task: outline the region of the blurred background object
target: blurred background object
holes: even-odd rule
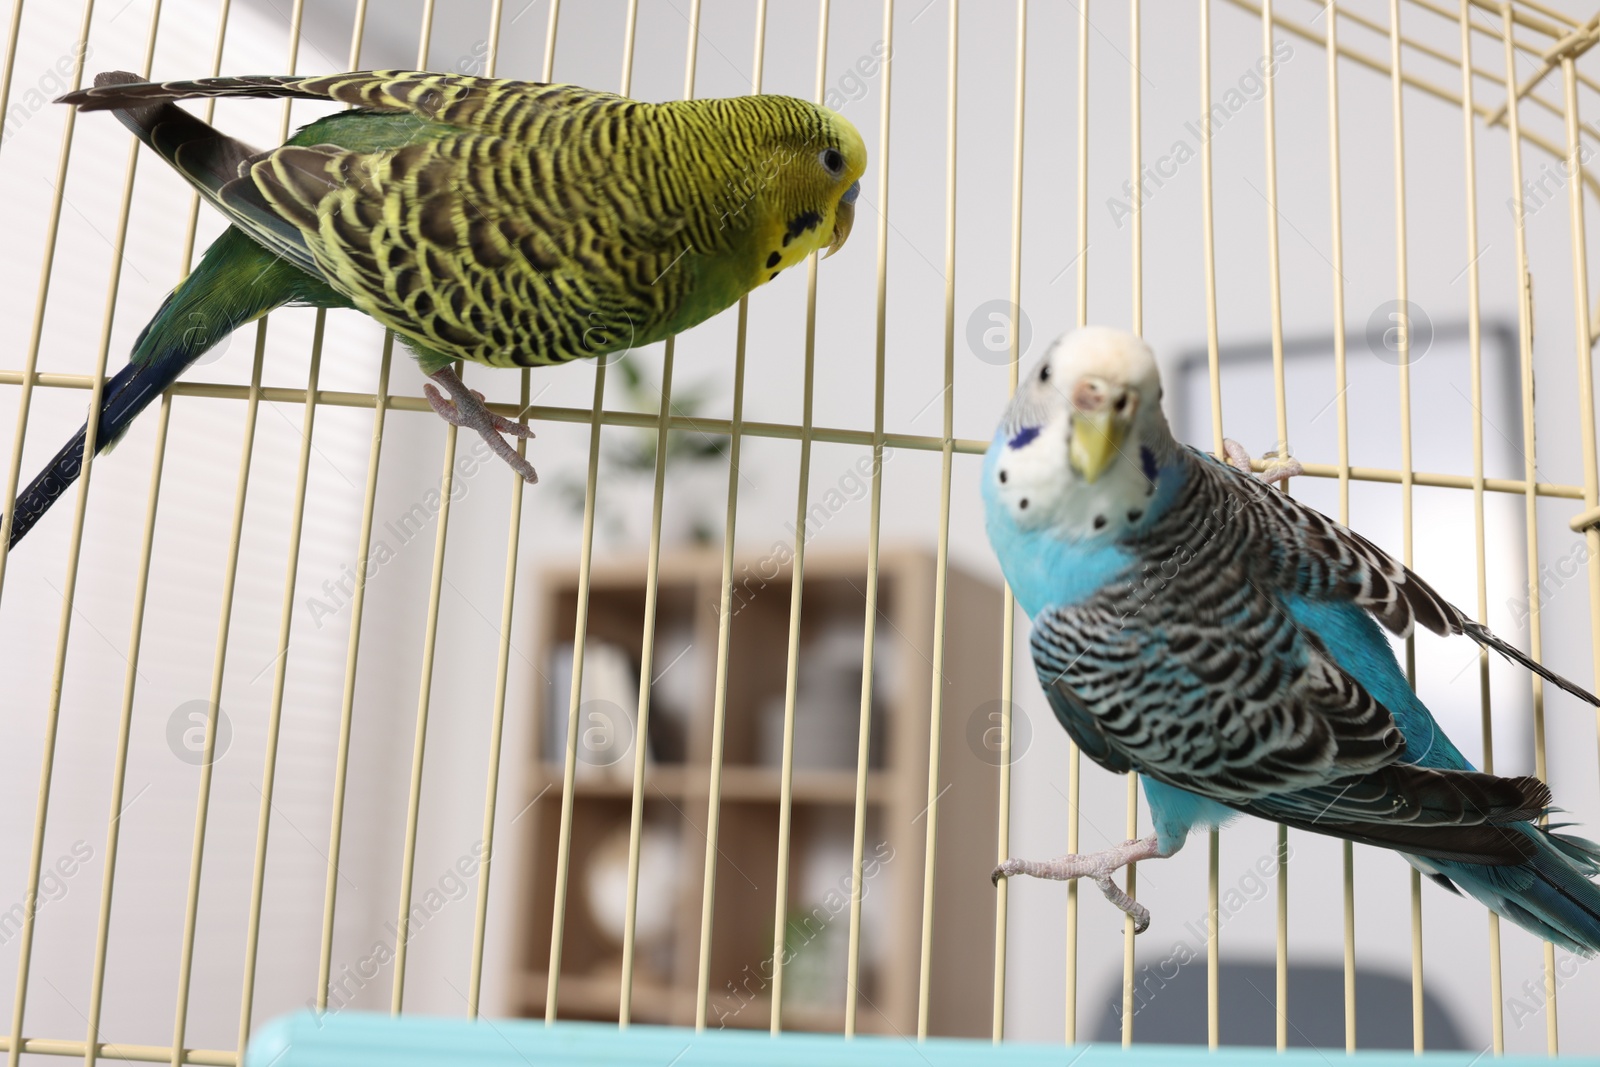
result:
[[[839,979],[849,952],[862,691],[864,571],[855,553],[828,550],[807,555],[795,695],[788,889],[785,895],[783,1016],[790,1028],[836,1030],[844,1024],[845,996]],[[696,991],[716,711],[721,554],[687,550],[662,555],[647,733],[653,740],[644,771],[639,869],[640,947],[646,895],[653,918],[649,966],[634,975],[632,1012],[635,1021],[692,1023]],[[880,553],[863,839],[859,988],[875,1007],[859,1021],[862,1030],[891,1033],[915,1026],[928,771],[931,615],[937,559],[929,552],[888,547]],[[791,607],[791,574],[786,566],[739,560],[734,573],[755,576],[731,610],[709,1003],[720,1026],[768,1026],[777,946],[772,879],[782,833],[786,634]],[[526,903],[521,1010],[537,1016],[544,1007],[555,922],[564,925],[558,1012],[568,1018],[615,1019],[623,958],[617,895],[626,893],[634,753],[596,773],[585,769],[581,742],[575,769],[570,864],[591,908],[557,918],[560,806],[564,748],[544,747],[526,787],[533,802],[513,844],[528,857],[514,895]],[[940,938],[941,973],[929,990],[944,1033],[982,1036],[988,1021],[980,977],[959,962],[993,953],[992,927],[965,919],[992,903],[991,852],[985,839],[998,817],[997,769],[989,752],[971,747],[966,715],[943,718],[941,788],[965,799],[939,839],[936,906],[950,927]],[[951,566],[947,574],[948,640],[941,686],[951,708],[977,707],[999,671],[999,654],[984,628],[1000,626],[999,588]],[[612,559],[594,563],[587,589],[589,652],[639,670],[645,560]],[[570,672],[570,639],[582,583],[578,572],[556,568],[543,575],[545,641]],[[571,692],[556,673],[539,708],[546,738],[564,737]],[[578,718],[583,721],[604,684],[587,662]],[[670,856],[664,827],[676,827]]]

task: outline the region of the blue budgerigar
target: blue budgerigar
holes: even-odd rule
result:
[[[1445,888],[1458,889],[1542,938],[1586,955],[1600,950],[1600,846],[1539,824],[1552,805],[1549,788],[1536,777],[1499,777],[1474,770],[1409,686],[1383,631],[1406,636],[1418,624],[1440,635],[1467,635],[1595,705],[1597,697],[1539,665],[1443,600],[1426,582],[1367,540],[1248,473],[1175,442],[1162,411],[1158,365],[1141,339],[1122,331],[1085,327],[1058,340],[1020,386],[987,453],[982,477],[988,533],[1012,589],[1033,623],[1031,645],[1036,671],[1055,714],[1082,751],[1108,770],[1140,774],[1155,833],[1102,851],[1044,861],[1006,860],[994,875],[1092,880],[1144,930],[1150,916],[1109,878],[1125,864],[1173,855],[1193,829],[1216,827],[1240,813],[1393,850]]]

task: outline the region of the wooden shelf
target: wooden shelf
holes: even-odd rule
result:
[[[856,794],[856,772],[841,770],[795,770],[792,782],[792,797],[795,803],[837,804],[852,805]],[[723,768],[721,794],[723,801],[779,803],[781,796],[781,770],[764,766],[728,765]],[[659,795],[675,800],[687,798],[705,799],[709,791],[709,776],[705,768],[692,768],[682,765],[648,764],[645,776],[646,796]],[[574,778],[575,797],[628,797],[632,795],[631,765],[626,775],[580,776]],[[534,795],[547,790],[558,798],[563,784],[563,766],[558,763],[536,762],[529,777]],[[887,792],[892,779],[882,771],[867,772],[867,804],[874,805],[888,803]]]
[[[800,670],[788,885],[777,887],[781,775],[772,762],[773,707],[784,699],[792,588],[789,574],[766,560],[736,559],[728,662],[706,1026],[767,1027],[770,1023],[770,978],[775,911],[780,905],[801,953],[785,996],[784,1029],[839,1030],[845,1012],[790,998],[843,991],[854,817],[866,576],[864,547],[859,553],[808,552],[800,616]],[[640,871],[653,903],[669,902],[636,966],[630,1007],[633,1020],[693,1026],[699,973],[722,566],[720,551],[665,552],[660,562],[642,817],[657,846]],[[931,552],[887,546],[880,553],[864,851],[870,879],[862,911],[858,1023],[862,1032],[912,1032],[916,1028],[926,847],[936,561]],[[946,587],[935,907],[930,1003],[933,1034],[987,1036],[991,1027],[992,975],[969,962],[993,956],[993,908],[991,836],[998,817],[998,767],[970,739],[1000,695],[1003,590],[951,566]],[[605,769],[581,764],[574,785],[558,1016],[590,1020],[616,1019],[621,983],[615,900],[591,901],[593,864],[614,863],[632,822],[632,749]],[[526,800],[543,797],[516,826],[527,838],[514,898],[524,903],[513,974],[527,1014],[542,1018],[556,902],[555,870],[561,830],[565,718],[570,700],[552,684],[537,693]],[[633,708],[617,672],[641,663],[646,561],[643,557],[593,561],[586,641],[609,645],[610,682],[585,679],[631,719]],[[579,585],[575,569],[543,573],[533,660],[542,668],[573,641]]]
[[[587,974],[562,977],[557,996],[557,1014],[564,1018],[615,1017],[620,1003],[620,968],[602,975]],[[668,1024],[678,1017],[692,1019],[694,991],[647,979],[636,978],[632,988],[631,1004],[633,1021]],[[843,1028],[844,1007],[824,1008],[800,1004],[785,1007],[781,1021],[784,1029],[835,1033]],[[748,1029],[764,1029],[770,1026],[772,999],[768,994],[756,994],[720,1016],[714,1016],[711,1024]],[[548,991],[548,974],[543,971],[526,971],[520,984],[523,1014],[537,1017],[544,1013]],[[864,1011],[859,1015],[861,1033],[889,1032],[884,1021]]]
[[[610,973],[565,975],[558,986],[557,1013],[563,1018],[603,1016],[615,1017],[619,1007],[621,972],[619,967]],[[674,1002],[683,998],[682,991],[662,982],[636,976],[632,989],[632,1005],[635,1017],[640,1021],[667,1022],[672,1017]],[[525,972],[522,984],[525,1013],[529,1015],[543,1014],[548,993],[548,974],[542,970]]]

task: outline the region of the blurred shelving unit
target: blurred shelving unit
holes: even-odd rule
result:
[[[706,841],[722,560],[718,551],[688,550],[661,559],[645,784],[638,972],[632,990],[632,1020],[693,1025]],[[864,553],[807,553],[802,601],[788,923],[792,958],[785,969],[783,1024],[787,1029],[839,1030],[843,1024],[866,580]],[[867,1032],[909,1033],[916,1027],[932,690],[936,557],[923,549],[884,548],[880,555],[867,797],[858,1027]],[[783,701],[792,585],[784,561],[743,558],[735,565],[708,1026],[768,1027],[770,1019]],[[984,963],[993,955],[993,835],[998,813],[998,758],[994,750],[1002,598],[1000,588],[951,566],[947,585],[935,912],[938,928],[929,997],[935,1033],[988,1035],[992,977]],[[643,557],[595,562],[592,570],[569,885],[557,1006],[561,1018],[614,1020],[620,1003],[622,880],[614,868],[626,861],[646,568]],[[579,584],[576,568],[544,573],[534,662],[552,678],[542,689],[525,805],[539,798],[519,825],[521,925],[514,980],[525,1015],[545,1014],[571,659]],[[631,688],[619,687],[623,661],[631,667]]]

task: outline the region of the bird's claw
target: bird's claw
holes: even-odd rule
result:
[[[535,436],[525,424],[507,419],[488,410],[481,392],[465,388],[449,369],[433,376],[453,392],[453,399],[446,399],[432,383],[424,383],[423,390],[429,404],[438,415],[451,425],[476,431],[492,451],[527,483],[536,484],[539,478],[532,464],[507,442],[502,433],[526,440]]]
[[[436,387],[430,383],[423,386],[424,394],[434,411],[452,425],[477,429],[470,416],[462,413],[454,401],[444,397]],[[482,412],[486,420],[495,431],[523,439],[533,439],[536,435],[528,425],[506,418],[488,410],[485,405]],[[484,394],[476,390],[469,390],[478,401],[484,401]]]
[[[1126,841],[1122,844],[1093,853],[1063,855],[1047,861],[1033,861],[1009,857],[995,867],[991,875],[991,883],[998,887],[999,879],[1022,875],[1057,880],[1091,879],[1107,899],[1131,918],[1135,934],[1142,933],[1150,925],[1150,914],[1147,908],[1135,900],[1111,878],[1113,872],[1136,861],[1162,856],[1154,835],[1143,839]]]
[[[1106,898],[1133,920],[1133,931],[1135,935],[1142,933],[1147,929],[1150,923],[1150,914],[1147,908],[1129,895],[1110,878],[1109,873],[1094,878],[1096,884]]]
[[[1304,474],[1304,469],[1298,460],[1283,451],[1274,450],[1263,454],[1264,468],[1258,475],[1261,481],[1267,484],[1282,483]],[[1229,465],[1247,474],[1254,473],[1251,457],[1241,444],[1231,439],[1224,439],[1224,454]]]
[[[1267,461],[1259,477],[1266,484],[1285,483],[1292,478],[1302,476],[1305,472],[1303,465],[1294,457],[1273,452],[1263,453],[1263,459]]]
[[[526,458],[520,455],[497,434],[484,436],[490,447],[508,466],[528,484],[537,484],[538,478],[536,470]]]

